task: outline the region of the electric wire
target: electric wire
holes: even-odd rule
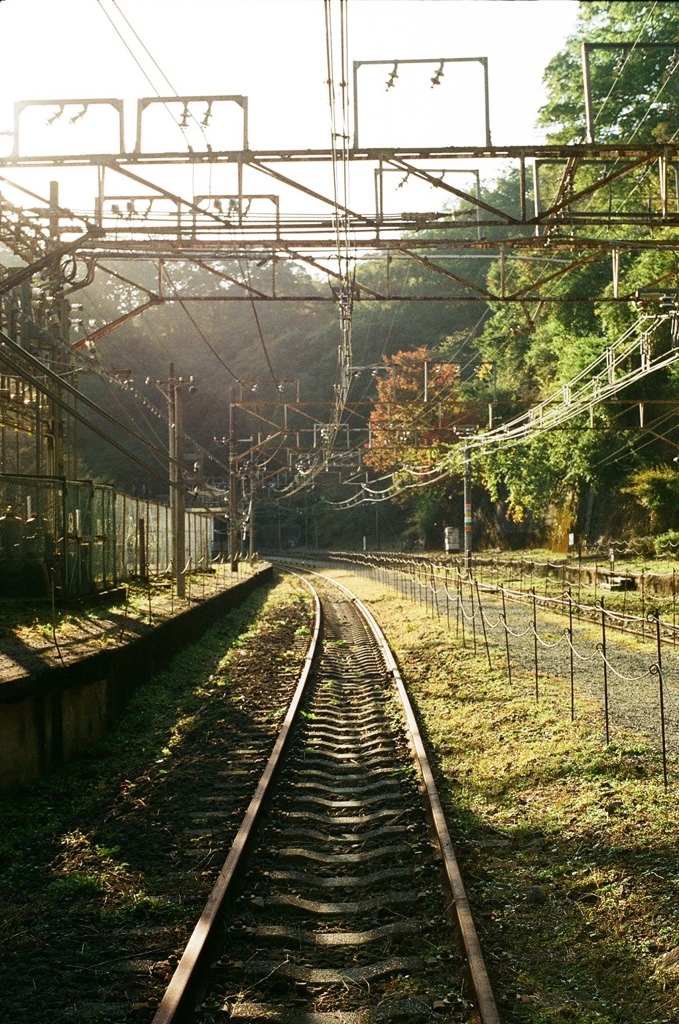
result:
[[[338,361],[339,379],[335,386],[335,399],[332,417],[318,453],[311,456],[308,468],[298,465],[296,478],[279,493],[291,496],[310,484],[327,464],[332,452],[346,406],[351,384],[353,295],[354,285],[351,269],[350,221],[348,212],[349,192],[349,108],[348,77],[349,61],[348,0],[338,0],[340,28],[339,50],[340,82],[336,83],[336,44],[334,34],[333,0],[324,0],[325,45],[326,55],[328,98],[330,121],[335,246],[340,283],[338,297],[340,324],[340,338],[338,346]],[[341,94],[338,116],[337,83]]]
[[[245,274],[248,284],[250,303],[260,342],[270,374],[272,380],[274,384],[278,385],[279,381],[275,374],[268,351],[255,302],[254,296],[252,292],[252,286],[249,262],[245,262]],[[240,260],[241,273],[243,273],[243,265]]]
[[[163,264],[162,271],[176,299],[199,336],[221,365],[236,383],[241,384],[242,382],[238,376],[224,360],[211,343],[194,318],[188,309],[185,300],[182,299],[174,283],[170,277],[166,266]]]
[[[673,349],[642,367],[624,374],[617,381],[609,376],[608,383],[604,383],[602,371],[595,372],[605,361],[608,375],[631,354],[639,342],[636,335],[647,340],[656,329],[670,318],[668,314],[643,316],[618,339],[616,352],[610,347],[567,385],[560,388],[536,407],[497,428],[474,435],[466,440],[466,446],[485,453],[490,443],[492,450],[506,449],[525,443],[584,412],[594,402],[604,400],[648,373],[671,364],[679,357],[679,349]],[[363,484],[360,492],[342,502],[335,503],[336,507],[348,507],[371,500],[384,500],[412,487],[435,483],[460,469],[460,454],[456,449],[423,473],[406,466],[389,474],[392,484],[378,493],[371,487]],[[415,482],[408,482],[408,478],[419,477]],[[566,400],[566,388],[570,390]]]
[[[179,94],[170,80],[139,35],[119,5],[116,0],[109,0],[112,4],[150,60],[176,97],[179,98]],[[132,57],[156,95],[158,99],[162,99],[161,94],[135,55],[128,43],[103,6],[102,0],[96,0],[107,17],[128,52]],[[187,106],[186,113],[196,124],[207,143],[207,136],[203,125],[195,116]],[[175,124],[184,133],[186,128],[181,122],[177,122],[168,105],[164,103],[165,108]]]
[[[638,34],[630,50],[625,51],[624,59],[619,67],[614,70],[614,74],[613,81],[609,90],[594,118],[594,125],[598,122],[617,84],[621,78],[627,64],[641,40],[641,38],[648,22],[652,17],[656,9],[658,0],[654,0],[653,5],[643,21]]]

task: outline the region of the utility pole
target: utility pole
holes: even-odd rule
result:
[[[183,476],[184,456],[183,433],[183,397],[181,385],[174,377],[174,366],[170,363],[169,374],[170,419],[169,426],[173,462],[169,463],[172,484],[171,491],[175,569],[178,597],[184,598],[186,591],[185,570],[186,562],[185,515],[185,494]]]
[[[472,500],[471,491],[472,485],[470,448],[465,444],[464,453],[464,565],[465,572],[470,573],[472,566]]]
[[[250,488],[249,517],[249,560],[252,565],[256,551],[255,544],[255,484],[254,467],[251,474]]]
[[[188,378],[175,377],[174,363],[170,362],[168,369],[168,377],[166,381],[146,379],[147,384],[155,384],[166,398],[168,409],[168,442],[170,499],[172,542],[172,557],[178,597],[182,598],[186,597],[186,581],[185,577],[186,561],[185,500],[184,465],[183,402],[183,389],[187,386],[189,394],[195,393],[196,389],[193,375]]]
[[[49,461],[48,470],[50,475],[63,477],[65,473],[64,448],[64,415],[62,407],[58,402],[50,401]],[[64,328],[68,323],[68,318],[63,314],[68,305],[62,297],[57,298],[63,286],[63,278],[60,263],[57,259],[50,274],[50,289],[52,301],[52,317],[48,327],[62,340],[68,343],[68,337],[64,335]],[[49,248],[56,249],[60,245],[59,202],[59,182],[50,180],[49,189]],[[48,360],[52,369],[62,374],[66,368],[63,364],[63,357],[59,351],[53,349]],[[61,388],[56,391],[61,397]]]
[[[232,401],[229,406],[229,547],[231,572],[237,572],[239,556],[238,520],[238,496],[237,492],[238,474],[238,459],[236,449],[235,420],[235,408]]]

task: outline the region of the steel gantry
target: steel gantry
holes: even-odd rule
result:
[[[591,302],[630,301],[620,286],[620,259],[626,254],[648,249],[678,252],[673,230],[679,225],[679,145],[626,146],[585,143],[576,145],[449,147],[430,149],[349,149],[355,192],[374,195],[370,210],[336,209],[334,199],[321,183],[331,175],[332,150],[230,150],[42,156],[11,155],[0,160],[0,241],[40,272],[57,251],[52,243],[55,214],[48,200],[23,184],[27,177],[46,170],[59,181],[78,175],[83,199],[77,212],[59,206],[56,213],[61,257],[78,259],[71,289],[89,284],[103,260],[187,261],[196,263],[233,287],[215,287],[214,294],[166,294],[160,285],[153,302],[200,301],[336,301],[335,291],[294,293],[281,282],[278,267],[285,262],[299,263],[326,277],[331,285],[338,278],[333,239],[339,221],[350,232],[354,265],[353,295],[354,301]],[[483,200],[478,187],[462,188],[461,172],[478,182],[485,164],[491,173],[499,161],[516,174],[516,192],[511,204]],[[586,295],[553,290],[552,283],[575,272],[585,263],[606,260],[613,289],[600,282]],[[431,209],[395,211],[393,174],[427,185]],[[428,269],[428,286],[414,297],[395,281],[394,266],[408,262]],[[253,288],[245,274],[225,274],[224,261],[269,262],[269,286]],[[189,194],[176,182],[195,167],[209,168],[220,183],[211,193]],[[501,261],[503,272],[495,290],[479,284],[468,272],[470,258]],[[544,261],[544,273],[518,286],[508,269],[521,260]],[[360,264],[366,259],[383,269],[368,282],[361,280]],[[263,179],[277,185],[278,192],[263,188]]]
[[[155,96],[138,99],[132,118],[123,100],[84,97],[23,101],[15,105],[11,152],[0,158],[0,242],[28,264],[0,275],[0,298],[33,279],[67,312],[69,297],[103,273],[130,290],[123,313],[72,342],[62,326],[59,338],[73,350],[87,348],[157,304],[206,302],[250,302],[337,303],[344,319],[355,302],[478,302],[491,304],[628,302],[646,290],[656,295],[676,288],[676,269],[641,282],[629,293],[620,274],[628,256],[647,249],[679,254],[679,144],[613,144],[594,141],[588,45],[583,51],[588,142],[503,146],[492,142],[486,57],[355,62],[353,78],[353,131],[342,134],[340,148],[254,148],[250,140],[248,97],[240,95]],[[451,63],[479,63],[484,74],[480,145],[369,146],[359,130],[358,105],[362,70],[377,64],[388,68],[387,91],[395,84],[400,65],[424,65],[436,86]],[[30,152],[29,119],[80,126],[95,134],[102,116],[109,128],[104,152]],[[154,117],[168,114],[182,133],[192,122],[199,130],[182,150],[163,145]],[[172,262],[204,270],[200,292],[173,283],[164,270]],[[332,188],[339,152],[352,182],[352,203]],[[315,458],[324,416],[316,413],[311,448],[315,471],[328,466],[327,454]],[[135,281],[134,261],[155,264],[155,286]],[[280,269],[290,263],[309,269],[302,288]],[[504,194],[482,186],[500,172],[511,185]],[[581,276],[579,269],[599,262],[608,272]],[[416,268],[421,278],[416,292],[404,282]],[[500,270],[489,284],[483,271],[493,261]],[[134,121],[134,144],[125,146],[128,121]],[[249,267],[267,268],[253,286]],[[64,205],[58,197],[77,195],[77,207]],[[224,131],[225,111],[231,118],[231,130]],[[274,431],[277,445],[286,428]],[[349,373],[350,351],[342,368]],[[331,434],[339,424],[330,416]]]

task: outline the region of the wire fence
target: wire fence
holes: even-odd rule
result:
[[[0,597],[56,597],[65,599],[85,596],[108,590],[134,578],[145,579],[150,572],[158,576],[173,577],[171,509],[163,504],[122,494],[111,487],[90,482],[40,476],[0,474]],[[187,562],[185,572],[206,570],[211,566],[214,536],[214,520],[211,514],[202,510],[187,510],[185,514]]]
[[[644,559],[640,569],[616,566],[615,560],[622,552],[612,545],[613,558],[594,556],[567,558],[556,561],[509,555],[474,554],[473,569],[475,577],[491,583],[511,581],[519,589],[526,590],[533,586],[548,592],[550,588],[558,592],[569,585],[580,593],[590,588],[594,590],[596,599],[598,594],[619,590],[625,602],[625,594],[645,600],[649,598],[665,598],[673,602],[675,609],[674,620],[678,621],[676,608],[679,589],[679,574],[676,568],[663,572],[654,571]],[[453,554],[382,553],[364,552],[366,556],[372,555],[380,561],[387,559],[390,564],[400,565],[406,562],[463,570],[464,561],[462,556]],[[634,554],[631,548],[625,548],[624,555]]]
[[[485,581],[462,570],[419,560],[382,555],[332,552],[331,560],[350,563],[354,570],[398,591],[401,595],[426,607],[463,645],[486,657],[489,669],[504,669],[511,686],[519,671],[531,679],[535,701],[539,701],[549,678],[566,682],[562,709],[575,720],[580,695],[600,702],[602,735],[608,745],[616,734],[640,733],[649,745],[661,752],[664,785],[668,787],[668,758],[679,752],[679,658],[676,623],[661,618],[657,608],[641,616],[608,609],[602,596],[595,604],[579,601],[567,584],[559,595],[546,595],[533,586],[526,590],[495,581]]]

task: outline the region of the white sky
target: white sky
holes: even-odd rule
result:
[[[106,18],[106,10],[124,33],[161,93],[171,91],[120,17],[123,11],[179,94],[244,94],[250,98],[250,148],[328,148],[329,123],[323,1],[315,0],[119,0],[81,0],[0,0],[0,34],[3,56],[0,66],[0,131],[12,129],[13,102],[24,99],[114,97],[126,100],[126,147],[134,146],[135,98],[155,94]],[[544,67],[574,28],[578,7],[576,0],[349,0],[350,59],[369,60],[487,56],[489,60],[491,125],[494,143],[528,144],[541,139],[534,122],[544,97],[541,80]],[[480,65],[448,65],[438,89],[428,85],[436,66],[400,68],[395,89],[385,89],[389,66],[360,71],[361,143],[367,145],[462,145],[483,143]],[[73,125],[68,120],[79,108],[71,108],[50,127],[45,122],[56,110],[29,110],[22,118],[22,153],[93,152],[117,148],[113,115],[95,107]],[[216,107],[210,129],[213,148],[240,148],[238,107]],[[145,121],[155,148],[184,149],[187,140],[161,107]],[[216,183],[200,170],[190,185],[197,194]],[[48,174],[23,176],[22,181],[44,192]],[[0,153],[8,151],[12,139],[0,135]],[[260,182],[258,192],[277,190],[273,182]],[[197,138],[196,148],[203,148],[195,124],[188,127]],[[204,117],[205,105],[192,108],[198,118]],[[62,202],[73,202],[62,185]],[[226,181],[214,191],[231,189]],[[181,118],[181,105],[172,114]]]
[[[245,94],[250,97],[253,145],[264,148],[283,146],[327,146],[328,134],[323,0],[143,0],[117,0],[120,7],[179,93]],[[496,142],[524,143],[536,139],[534,122],[542,97],[541,78],[544,67],[573,28],[578,5],[574,0],[349,0],[350,57],[360,60],[488,56],[490,64],[492,129]],[[153,93],[101,10],[105,8],[129,36],[112,0],[44,0],[2,0],[0,7],[0,36],[3,40],[3,57],[0,67],[0,128],[11,128],[11,104],[19,99],[88,96],[135,97]],[[134,39],[130,40],[162,89],[160,78]],[[383,95],[388,69],[381,69],[379,91]]]

